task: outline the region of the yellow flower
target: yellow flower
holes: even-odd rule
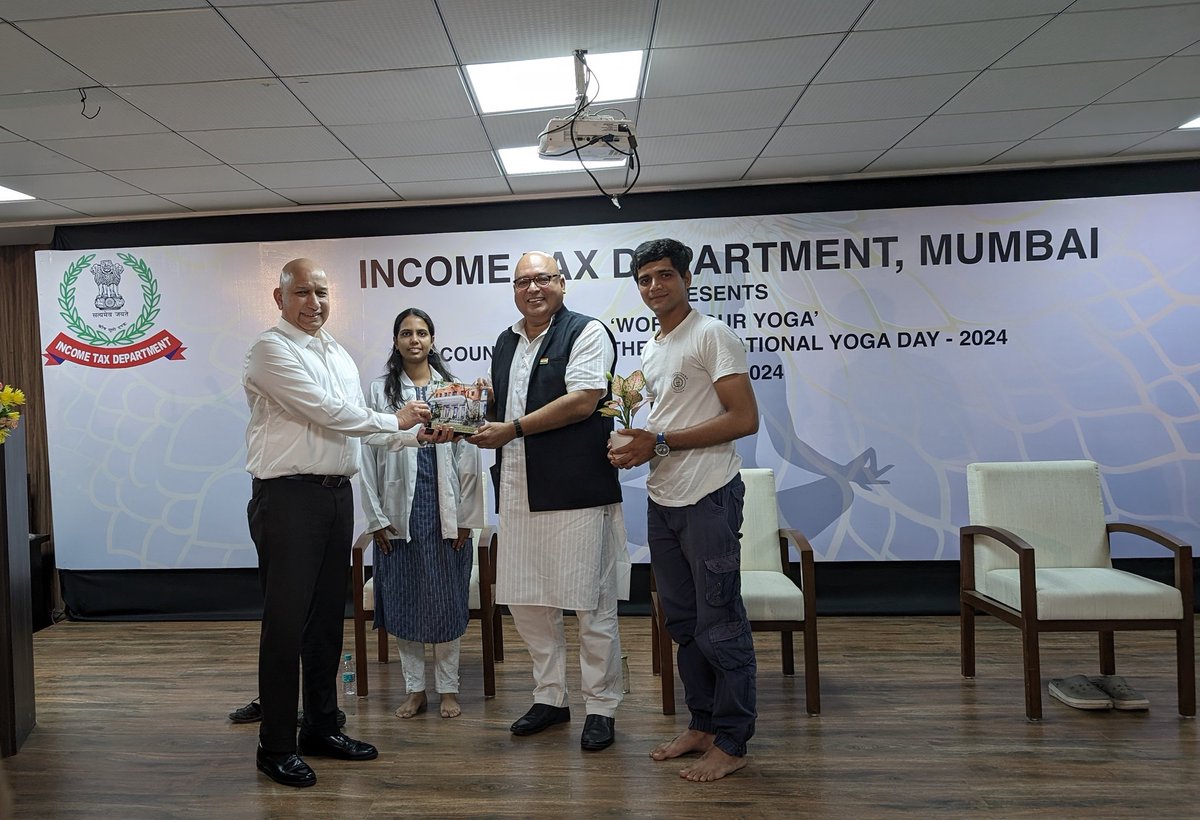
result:
[[[8,386],[0,385],[0,406],[7,408],[25,404],[25,395],[21,390]]]

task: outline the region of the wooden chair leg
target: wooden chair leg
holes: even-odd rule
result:
[[[354,628],[355,657],[357,692],[362,696],[366,696],[368,692],[368,681],[366,661],[366,650],[365,617],[360,617],[357,611],[353,620]]]
[[[1194,616],[1187,612],[1176,637],[1177,651],[1177,669],[1179,712],[1184,717],[1196,717],[1195,641],[1194,636]]]
[[[1036,625],[1027,620],[1022,623],[1022,638],[1025,696],[1027,717],[1032,721],[1038,721],[1042,719],[1041,679],[1040,672],[1039,632]]]
[[[672,651],[673,643],[666,629],[665,616],[661,609],[658,598],[657,593],[652,593],[651,598],[653,627],[657,634],[657,652],[659,660],[662,707],[663,715],[672,715],[676,714],[674,677]]]
[[[821,707],[817,630],[817,624],[814,620],[805,622],[804,631],[804,654],[806,698],[806,708],[809,715],[819,715]]]
[[[1114,632],[1110,631],[1101,631],[1099,634],[1099,655],[1100,673],[1103,675],[1116,675],[1115,656],[1115,649]]]
[[[781,639],[781,648],[783,672],[784,676],[793,676],[795,673],[793,638],[791,631],[785,631],[780,633]]]
[[[960,605],[960,655],[961,675],[966,678],[974,678],[976,673],[975,662],[975,612],[973,607],[965,603]]]
[[[661,666],[659,654],[659,636],[656,613],[652,609],[650,623],[652,662],[652,674],[657,676],[661,674]]]
[[[496,662],[504,662],[504,656],[503,621],[500,608],[496,606],[493,611],[492,621],[493,635],[493,649],[494,657]]]
[[[377,642],[378,646],[377,650],[379,663],[384,664],[389,663],[389,647],[388,634],[385,629],[380,628],[376,630],[377,632]]]
[[[493,623],[494,611],[489,607],[484,607],[481,613],[480,625],[483,659],[484,687],[485,699],[494,698],[496,694],[495,673],[495,662],[493,638],[494,630]]]

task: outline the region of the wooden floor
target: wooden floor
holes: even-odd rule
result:
[[[748,768],[718,783],[692,784],[677,777],[678,763],[650,761],[647,750],[686,726],[686,715],[662,716],[657,678],[651,676],[648,619],[628,617],[621,624],[633,688],[617,714],[617,743],[601,753],[584,753],[578,746],[584,711],[575,695],[572,723],[531,738],[513,738],[506,728],[529,704],[529,661],[510,621],[506,618],[506,660],[497,670],[498,698],[483,700],[476,621],[463,642],[462,717],[445,721],[432,712],[404,722],[391,716],[404,691],[399,665],[369,663],[371,696],[359,700],[346,731],[381,748],[378,761],[355,764],[314,758],[319,783],[304,791],[277,786],[255,771],[256,726],[232,726],[225,714],[254,695],[257,623],[60,624],[36,634],[38,725],[18,755],[3,761],[19,818],[465,817],[581,817],[608,816],[700,817],[1174,817],[1195,816],[1200,799],[1200,752],[1196,722],[1177,715],[1171,639],[1163,633],[1117,635],[1118,670],[1152,700],[1149,712],[1082,713],[1046,698],[1044,722],[1033,724],[1024,719],[1017,630],[981,617],[977,680],[959,677],[956,618],[826,618],[821,625],[822,716],[804,715],[803,677],[782,677],[776,638],[758,633],[760,717]],[[1047,678],[1095,671],[1095,643],[1082,636],[1043,636],[1043,672]]]

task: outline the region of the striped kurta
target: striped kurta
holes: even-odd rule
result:
[[[389,633],[406,640],[428,643],[441,643],[459,638],[466,630],[468,619],[468,600],[473,548],[470,540],[459,550],[452,549],[453,539],[442,538],[438,506],[438,481],[434,447],[418,450],[418,470],[406,540],[394,540],[392,550],[386,555],[377,549],[374,560],[375,596],[375,624]]]
[[[524,439],[518,438],[505,445],[501,467],[496,596],[498,603],[533,605],[591,611],[598,607],[602,570],[614,550],[617,562],[628,563],[621,503],[574,510],[531,512],[527,493]],[[575,342],[567,369],[567,390],[604,389],[613,351],[603,327],[593,320]],[[530,375],[542,337],[527,339],[522,321],[512,327],[519,337],[511,368],[505,421],[524,415]]]

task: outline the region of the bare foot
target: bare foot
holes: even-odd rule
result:
[[[670,741],[661,744],[650,752],[650,758],[660,761],[678,757],[695,752],[706,752],[713,748],[713,742],[715,734],[702,732],[692,729],[688,729]]]
[[[442,718],[453,718],[461,715],[461,709],[457,700],[455,693],[442,693],[440,701],[440,714]]]
[[[695,782],[708,782],[718,780],[746,766],[746,757],[738,757],[727,754],[718,747],[713,746],[696,762],[680,771],[680,777]]]
[[[427,699],[425,691],[415,693],[411,693],[404,703],[395,711],[395,716],[399,718],[406,719],[411,718],[426,711],[427,705]]]

